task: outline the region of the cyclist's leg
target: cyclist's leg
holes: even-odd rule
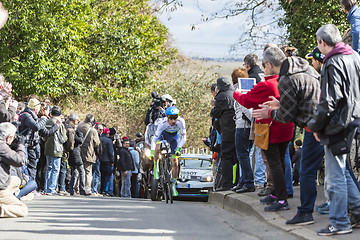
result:
[[[175,155],[176,150],[178,146],[178,144],[180,140],[180,133],[178,132],[173,134],[172,133],[171,139],[167,140],[170,144],[171,152],[172,156],[171,161],[172,159],[172,185],[171,187],[173,196],[178,196],[178,193],[176,189],[176,185],[177,179],[179,176],[179,165],[178,163],[179,157]]]
[[[159,171],[159,158],[160,146],[161,142],[159,143],[157,143],[155,148],[154,155],[154,165],[153,174],[155,179],[159,179],[160,178]]]

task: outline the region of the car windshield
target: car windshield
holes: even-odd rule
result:
[[[181,168],[182,167],[196,169],[211,170],[212,168],[212,164],[210,160],[202,159],[180,159]]]

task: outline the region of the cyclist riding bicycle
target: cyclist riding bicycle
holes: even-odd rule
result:
[[[166,117],[158,119],[157,122],[158,126],[155,135],[152,140],[151,145],[151,155],[154,161],[154,178],[159,180],[159,160],[158,158],[160,149],[160,145],[162,140],[166,140],[170,145],[172,157],[172,181],[171,189],[173,196],[177,196],[176,183],[179,174],[178,165],[178,160],[181,154],[181,149],[184,145],[186,141],[186,130],[185,123],[184,119],[178,116],[179,112],[179,108],[172,106],[166,109]]]

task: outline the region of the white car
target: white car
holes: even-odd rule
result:
[[[208,197],[210,191],[213,189],[214,181],[212,162],[212,156],[203,154],[182,154],[179,159],[180,169],[180,176],[177,182],[177,186],[176,187],[179,194],[178,196],[201,197]]]

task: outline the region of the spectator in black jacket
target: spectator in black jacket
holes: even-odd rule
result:
[[[121,175],[119,171],[117,170],[116,166],[118,166],[119,152],[122,146],[120,137],[117,133],[116,129],[114,128],[110,128],[109,131],[110,131],[109,136],[113,144],[114,154],[114,163],[115,169],[114,167],[114,172],[113,177],[114,175],[113,186],[113,195],[116,196],[120,196],[121,186]]]
[[[123,146],[120,150],[119,156],[120,154],[119,164],[118,168],[122,175],[122,176],[121,197],[130,198],[131,198],[131,171],[135,170],[134,169],[134,166],[132,157],[128,147],[129,149],[130,143],[128,138],[123,140]]]
[[[248,73],[249,77],[250,78],[254,78],[256,79],[256,83],[258,83],[262,80],[261,78],[261,74],[265,74],[264,73],[257,64],[259,60],[258,56],[255,54],[248,54],[244,59],[244,66]]]
[[[113,144],[110,138],[108,137],[110,132],[108,128],[104,128],[103,132],[101,135],[100,140],[102,147],[102,151],[100,157],[99,155],[100,162],[101,182],[101,186],[100,190],[101,194],[102,194],[106,196],[113,196],[113,185],[111,180],[113,179],[113,175],[114,155],[114,151]]]
[[[232,167],[235,162],[236,164],[235,147],[235,123],[234,118],[235,114],[234,107],[234,100],[233,96],[234,88],[231,79],[228,77],[221,77],[217,79],[217,87],[218,91],[219,91],[215,97],[215,104],[211,112],[211,116],[218,119],[219,124],[215,124],[215,128],[220,132],[222,144],[221,145],[221,160],[222,173],[223,177],[219,187],[216,191],[222,191],[229,190],[233,187],[232,179],[233,181]]]
[[[45,115],[39,119],[37,115],[39,113],[41,104],[39,100],[33,98],[29,100],[29,101],[27,106],[23,112],[21,112],[19,120],[21,123],[19,129],[20,135],[26,136],[26,140],[25,145],[28,156],[28,161],[27,166],[31,179],[35,179],[36,173],[36,168],[38,160],[40,156],[40,144],[39,146],[40,139],[39,135],[44,136],[53,136],[55,132],[59,129],[59,125],[63,123],[59,120],[49,129],[45,128],[45,125],[48,119]]]

